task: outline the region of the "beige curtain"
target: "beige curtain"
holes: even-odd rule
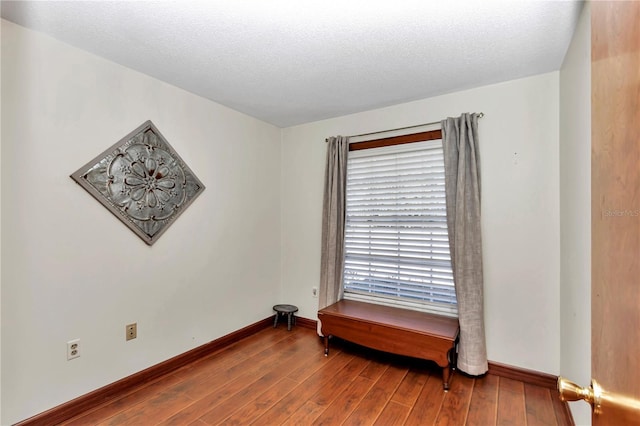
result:
[[[319,294],[319,310],[342,299],[342,278],[344,258],[344,246],[346,191],[346,181],[348,146],[348,138],[339,136],[328,138],[327,149],[322,220],[321,264]],[[318,321],[318,334],[322,336],[320,320]]]
[[[460,327],[460,340],[457,367],[469,375],[480,375],[486,373],[488,369],[484,324],[482,246],[480,219],[481,215],[480,207],[481,195],[477,115],[465,113],[460,118],[448,118],[442,121],[442,131],[445,162],[445,179],[448,232]]]

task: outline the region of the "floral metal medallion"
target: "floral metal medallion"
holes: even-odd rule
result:
[[[70,176],[99,201],[148,244],[152,245],[160,236],[205,188],[205,187],[160,133],[151,121],[147,121],[128,135]]]

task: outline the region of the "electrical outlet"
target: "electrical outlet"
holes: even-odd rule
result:
[[[67,360],[71,360],[80,357],[80,339],[76,339],[67,342]]]
[[[126,341],[131,340],[137,338],[137,323],[132,323],[134,324],[130,324],[126,325]]]
[[[317,298],[318,296],[318,289],[317,287],[313,287],[312,290],[312,294],[314,298]]]

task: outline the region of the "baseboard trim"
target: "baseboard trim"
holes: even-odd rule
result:
[[[204,357],[273,325],[273,315],[262,320],[172,358],[86,394],[17,423],[16,426],[34,426],[58,424],[63,422],[129,392],[135,388],[157,379],[175,370]]]
[[[553,375],[532,370],[524,369],[494,362],[489,362],[489,367],[488,374],[516,380],[529,384],[547,388],[555,391],[557,388],[557,381],[558,377]],[[560,402],[562,410],[557,413],[564,418],[562,424],[576,425],[567,402]],[[552,393],[552,398],[558,397],[557,393]]]
[[[488,374],[499,376],[516,380],[526,383],[556,390],[557,376],[532,370],[525,369],[490,361],[489,366]]]
[[[318,321],[309,319],[302,317],[296,317],[296,325],[305,328],[307,328],[315,330],[317,329],[317,322]]]

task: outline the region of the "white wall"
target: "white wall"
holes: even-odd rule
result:
[[[560,197],[561,241],[561,324],[560,371],[562,375],[584,386],[589,385],[591,374],[591,188],[591,51],[590,4],[586,3],[560,72]],[[569,404],[577,426],[591,424],[591,411],[589,405],[581,401]]]
[[[559,72],[546,74],[342,117],[284,129],[281,160],[282,168],[282,287],[286,302],[296,304],[302,317],[316,318],[317,299],[313,298],[311,290],[319,281],[321,210],[325,155],[325,138],[334,135],[350,135],[434,121],[465,112],[485,112],[479,124],[482,176],[482,214],[485,279],[485,309],[488,355],[490,360],[558,375],[560,366],[559,351],[559,163],[558,159],[559,111]]]
[[[2,363],[2,350],[1,337],[0,339],[0,423],[1,425],[2,413],[2,385],[1,387],[2,379],[2,371],[1,367]],[[0,331],[2,328],[2,318],[1,299],[2,301],[1,288],[2,264],[0,260]],[[2,104],[0,101],[0,146],[1,148],[2,123]],[[2,80],[2,58],[0,54],[0,83]],[[0,223],[1,223],[2,200],[0,195]],[[0,84],[0,99],[2,99],[2,84]],[[2,38],[2,25],[0,25],[0,41]],[[1,186],[2,188],[1,179],[1,171],[0,174],[0,194],[1,196]],[[0,259],[1,259],[2,248],[0,243]],[[1,240],[1,227],[0,225],[0,242]],[[1,163],[1,149],[0,150],[0,165]]]
[[[2,290],[2,424],[11,424],[272,315],[271,306],[279,300],[280,272],[280,129],[3,20],[2,25]],[[144,243],[69,177],[71,173],[149,118],[208,188],[151,248]],[[81,338],[81,358],[66,361],[66,341]],[[138,322],[138,339],[125,343],[125,323]]]

